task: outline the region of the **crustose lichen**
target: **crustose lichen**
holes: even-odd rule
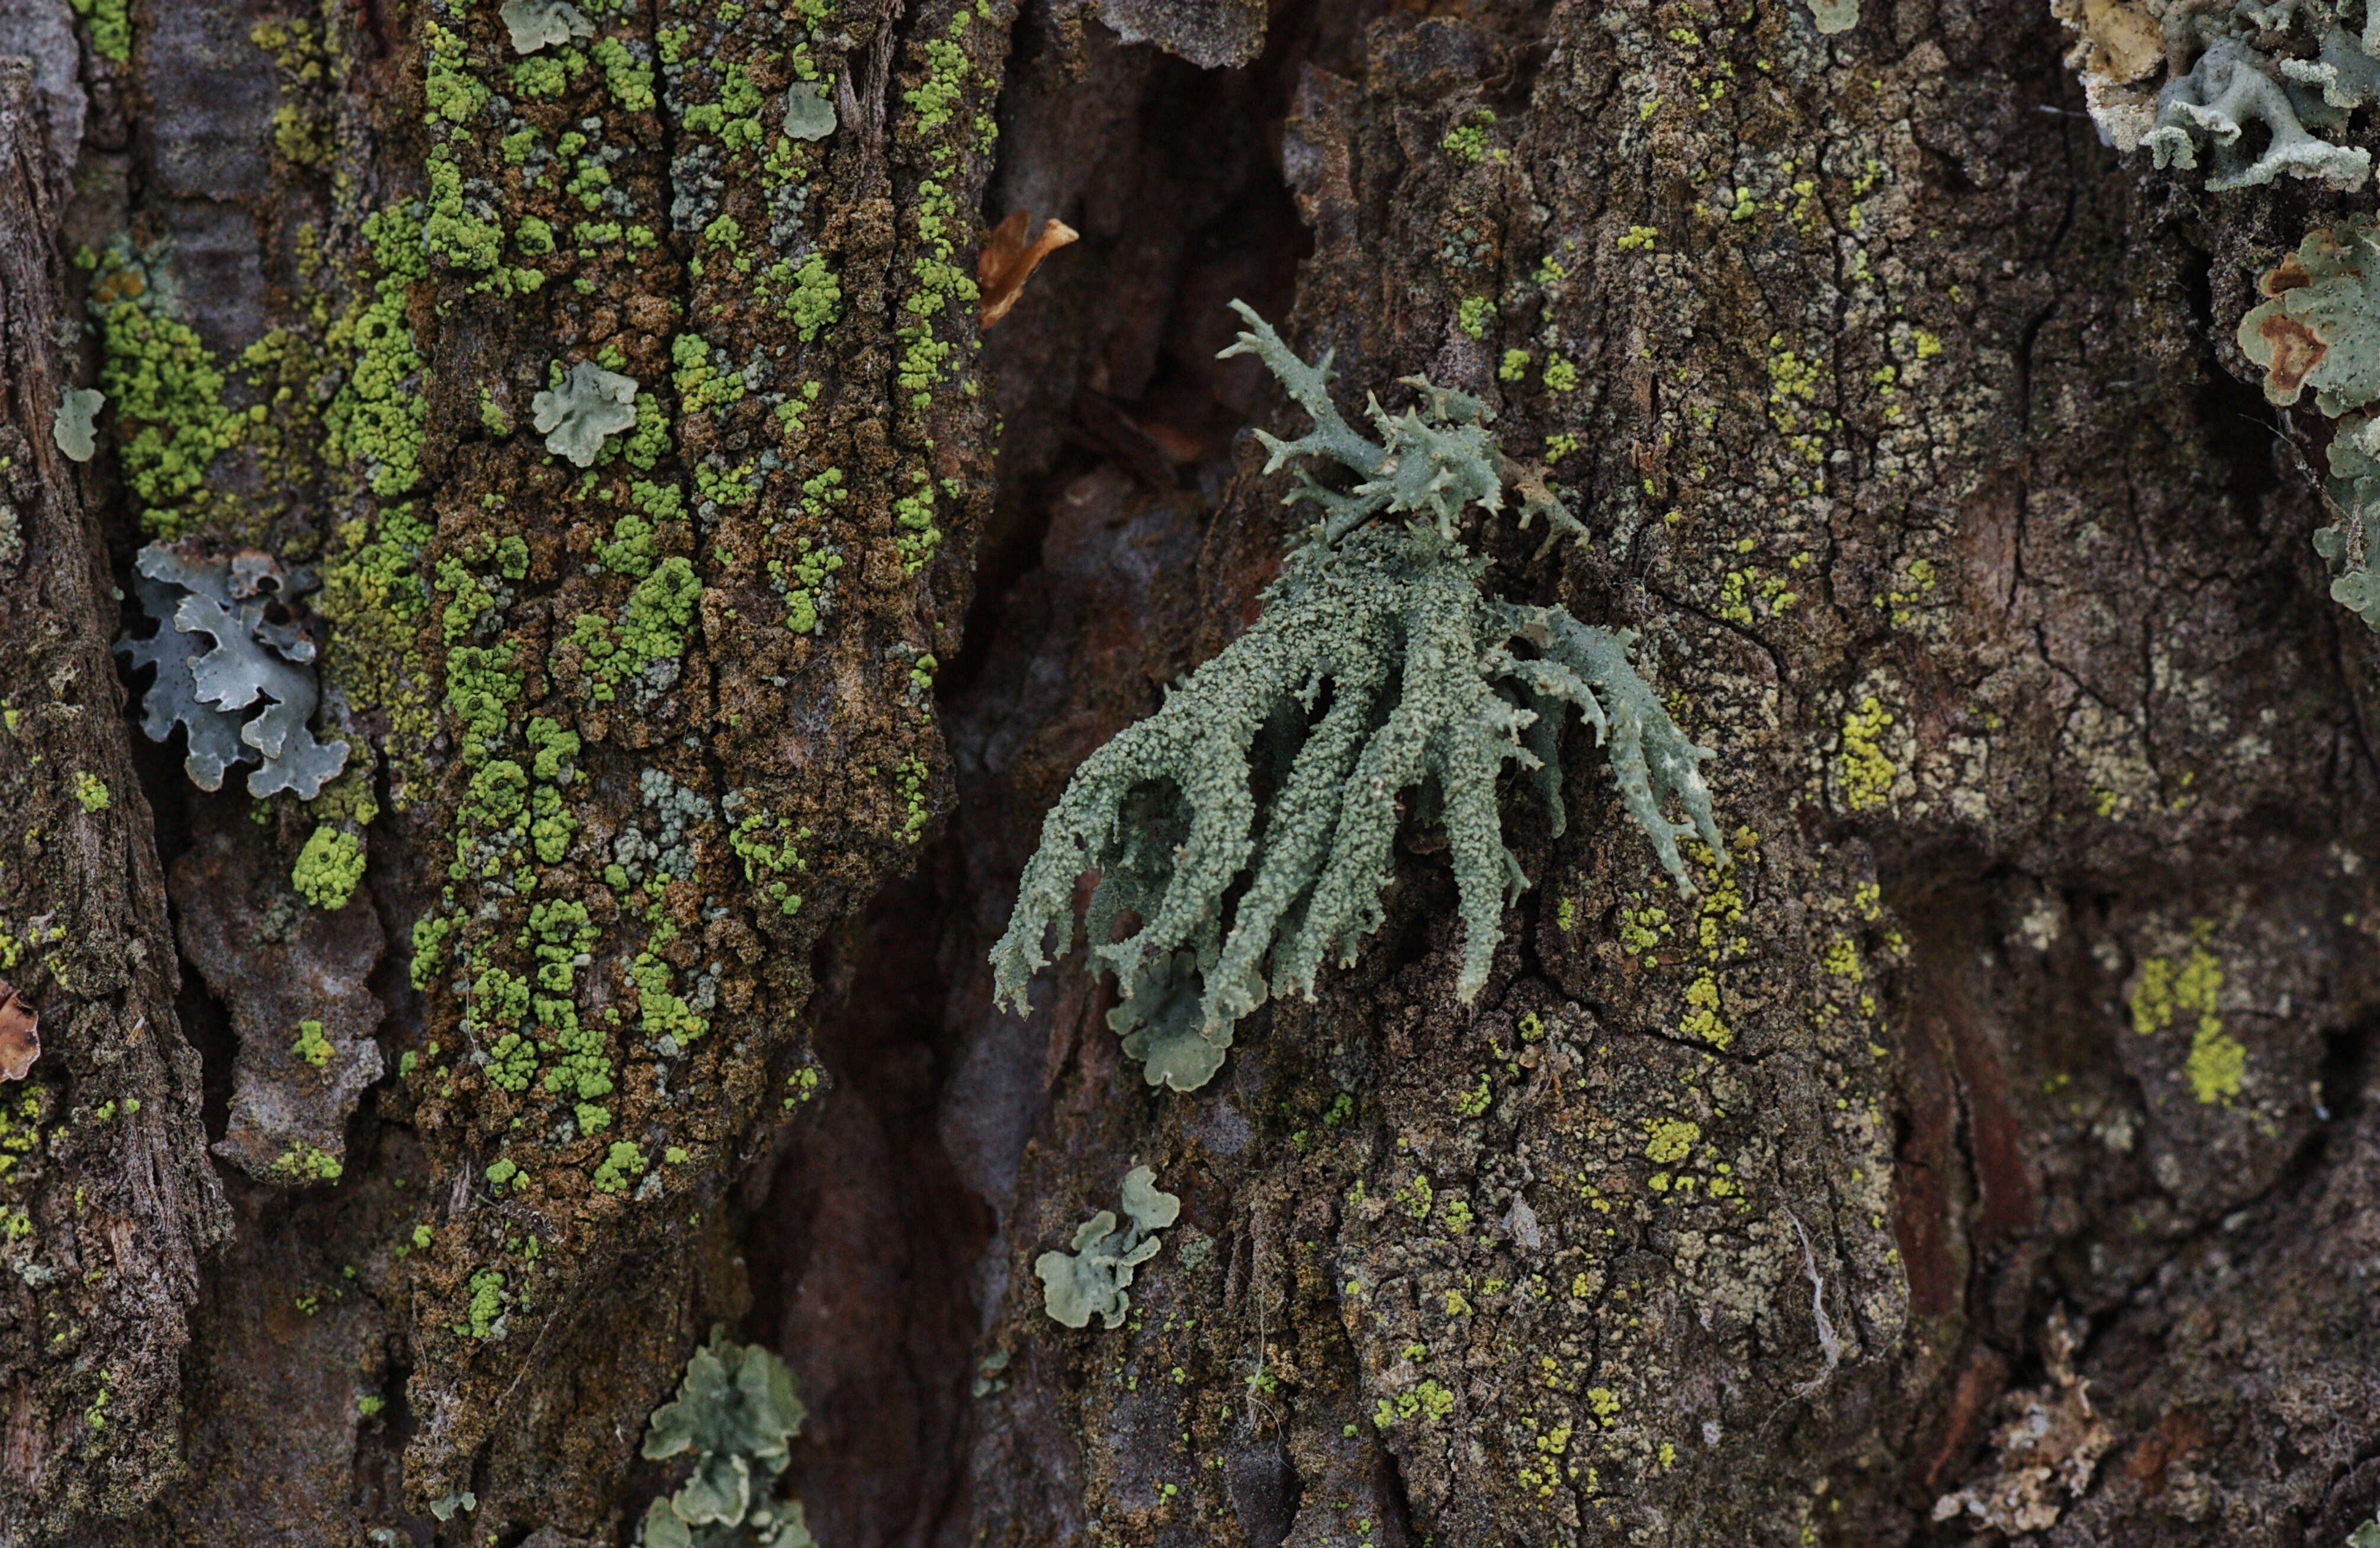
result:
[[[1152,1084],[1196,1090],[1220,1068],[1237,1022],[1275,993],[1312,994],[1326,956],[1351,965],[1362,940],[1380,925],[1404,794],[1415,790],[1445,833],[1465,941],[1456,990],[1467,1001],[1485,985],[1508,903],[1528,884],[1501,837],[1497,783],[1507,761],[1536,774],[1560,831],[1558,737],[1566,707],[1577,709],[1603,740],[1628,809],[1682,891],[1691,889],[1677,840],[1698,834],[1719,863],[1727,859],[1697,764],[1712,754],[1689,743],[1626,659],[1632,637],[1581,624],[1561,608],[1516,606],[1481,593],[1486,564],[1455,540],[1463,507],[1501,508],[1505,463],[1475,400],[1420,383],[1422,407],[1398,418],[1374,408],[1385,445],[1357,435],[1330,404],[1323,369],[1299,360],[1244,306],[1252,326],[1232,351],[1257,353],[1316,420],[1314,432],[1292,443],[1266,436],[1274,461],[1322,455],[1362,480],[1344,494],[1307,477],[1292,498],[1320,504],[1326,517],[1290,555],[1254,626],[1173,690],[1159,713],[1120,734],[1085,762],[1046,821],[1008,929],[992,952],[997,994],[1020,1013],[1050,931],[1061,955],[1071,946],[1075,878],[1099,873],[1085,916],[1092,956],[1118,974],[1120,1002],[1109,1019]],[[1584,530],[1540,485],[1524,505],[1523,521],[1544,513],[1557,530]],[[1690,821],[1673,823],[1664,811],[1675,796]]]

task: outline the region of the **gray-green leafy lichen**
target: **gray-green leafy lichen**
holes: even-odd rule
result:
[[[1072,1236],[1069,1252],[1048,1251],[1036,1260],[1035,1271],[1044,1286],[1045,1310],[1050,1317],[1069,1328],[1084,1328],[1095,1313],[1111,1331],[1121,1326],[1131,1304],[1128,1290],[1138,1266],[1155,1256],[1163,1244],[1156,1232],[1172,1225],[1179,1216],[1180,1199],[1155,1187],[1153,1171],[1146,1165],[1132,1168],[1122,1184],[1122,1205],[1130,1224],[1119,1227],[1115,1213],[1102,1209],[1083,1223]]]
[[[2139,7],[2054,0],[2053,8],[2077,38],[2067,62],[2079,73],[2091,114],[2107,140],[2123,152],[2146,147],[2159,167],[2206,172],[2206,187],[2215,192],[2266,184],[2286,174],[2347,190],[2362,186],[2371,172],[2369,152],[2341,142],[2352,112],[2380,100],[2380,34],[2359,6],[2354,32],[2337,0],[2296,0],[2270,6],[2241,0],[2151,13]]]
[[[787,135],[799,140],[815,141],[825,139],[835,130],[838,121],[834,106],[822,87],[810,82],[795,81],[786,89],[783,128]]]
[[[1473,503],[1489,513],[1500,512],[1508,479],[1526,491],[1518,525],[1525,530],[1540,513],[1548,519],[1548,546],[1562,531],[1585,539],[1586,530],[1540,482],[1520,476],[1486,428],[1493,414],[1476,398],[1413,377],[1402,381],[1421,393],[1423,403],[1399,418],[1381,409],[1376,398],[1367,400],[1368,412],[1383,440],[1375,444],[1342,419],[1329,393],[1330,352],[1311,365],[1295,356],[1266,322],[1243,301],[1231,304],[1250,326],[1218,358],[1254,355],[1267,365],[1315,422],[1307,435],[1285,442],[1259,429],[1255,433],[1270,454],[1266,471],[1274,472],[1294,458],[1316,457],[1336,463],[1363,480],[1343,494],[1300,472],[1301,486],[1287,498],[1318,504],[1325,509],[1324,542],[1333,542],[1378,514],[1429,516],[1443,538],[1451,541],[1463,509]]]
[[[62,453],[76,463],[89,463],[95,452],[94,417],[105,403],[104,395],[96,389],[79,389],[68,386],[61,389],[60,400],[53,419],[53,440]]]
[[[115,648],[133,667],[154,666],[157,676],[144,697],[142,730],[161,743],[180,725],[187,736],[186,772],[200,789],[218,790],[227,768],[255,756],[261,763],[247,779],[249,795],[261,798],[285,789],[309,801],[346,766],[346,742],[319,742],[309,726],[319,701],[314,642],[288,610],[312,579],[285,572],[272,556],[251,549],[209,558],[162,543],[141,549],[135,565],[135,595],[158,628],[150,638],[120,640]]]
[[[632,430],[638,421],[634,403],[639,385],[632,379],[583,360],[574,365],[556,387],[536,393],[532,400],[533,425],[544,436],[547,450],[583,469],[593,465],[606,437]]]
[[[566,0],[506,0],[498,14],[509,31],[511,45],[517,55],[528,55],[550,46],[565,46],[575,38],[590,38],[595,30],[589,18]]]
[[[2380,420],[2374,411],[2380,399],[2380,230],[2367,220],[2315,228],[2259,283],[2265,299],[2242,316],[2236,338],[2250,360],[2265,372],[2265,394],[2276,406],[2294,406],[2310,387],[2319,410],[2338,420],[2326,452],[2331,474],[2325,491],[2344,514],[2341,519],[2316,531],[2314,544],[2333,572],[2332,597],[2380,630],[2380,576],[2374,569],[2374,549],[2380,546]]]
[[[1075,880],[1088,869],[1100,873],[1084,921],[1094,958],[1116,972],[1122,992],[1110,1019],[1151,1084],[1193,1091],[1220,1068],[1238,1021],[1274,994],[1312,994],[1326,956],[1346,965],[1379,923],[1405,792],[1423,791],[1447,835],[1465,937],[1457,991],[1467,1002],[1485,985],[1508,904],[1528,883],[1501,838],[1497,784],[1507,761],[1536,774],[1560,824],[1558,741],[1564,706],[1575,707],[1605,740],[1627,805],[1682,891],[1691,890],[1677,838],[1698,833],[1720,862],[1726,855],[1696,764],[1710,754],[1688,742],[1625,658],[1630,638],[1581,624],[1560,608],[1512,607],[1481,594],[1484,566],[1451,531],[1464,506],[1500,508],[1500,455],[1474,400],[1420,384],[1427,412],[1373,416],[1390,440],[1386,450],[1354,433],[1330,406],[1323,368],[1305,364],[1245,308],[1254,327],[1232,350],[1258,353],[1316,420],[1315,432],[1293,443],[1266,437],[1274,459],[1323,455],[1366,479],[1345,494],[1306,478],[1295,495],[1324,506],[1327,519],[1290,554],[1256,624],[1172,692],[1162,708],[1091,755],[1047,819],[1008,929],[992,952],[998,993],[1019,1011],[1052,926],[1060,955],[1071,948]],[[1530,502],[1564,530],[1577,524],[1547,494]],[[1406,525],[1357,527],[1386,512],[1415,518]],[[1674,795],[1691,821],[1674,824],[1662,809]],[[1113,938],[1127,912],[1138,929]]]
[[[760,1347],[737,1345],[716,1330],[710,1344],[692,1356],[674,1400],[653,1411],[641,1449],[649,1461],[695,1453],[692,1474],[674,1493],[650,1503],[638,1539],[644,1548],[815,1548],[799,1502],[776,1498],[774,1481],[789,1461],[789,1443],[806,1417],[790,1370],[780,1357]]]

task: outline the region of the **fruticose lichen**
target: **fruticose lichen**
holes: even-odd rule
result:
[[[2242,316],[2236,339],[2250,360],[2265,372],[2265,396],[2277,406],[2295,405],[2309,386],[2322,413],[2338,419],[2327,454],[2331,475],[2325,489],[2342,518],[2314,533],[2314,544],[2333,570],[2332,597],[2380,630],[2380,575],[2374,570],[2374,549],[2380,549],[2380,229],[2368,220],[2353,220],[2311,231],[2297,249],[2259,280],[2265,300]]]
[[[2353,31],[2340,0],[2233,0],[2198,6],[2154,6],[2132,0],[2055,0],[2053,8],[2077,40],[2066,61],[2080,74],[2090,113],[2107,140],[2125,152],[2146,146],[2160,167],[2207,171],[2206,187],[2220,191],[2268,183],[2284,174],[2347,190],[2361,186],[2370,173],[2370,153],[2324,138],[2348,128],[2350,112],[2380,100],[2380,33],[2367,7],[2357,7]],[[2151,84],[2161,72],[2168,78],[2152,92]]]
[[[574,365],[555,388],[537,392],[532,400],[533,425],[545,438],[546,449],[582,469],[593,466],[607,436],[634,429],[637,423],[635,402],[638,388],[635,380],[603,369],[589,361],[581,361]]]
[[[674,1493],[650,1503],[638,1538],[643,1548],[815,1548],[799,1501],[776,1498],[773,1483],[789,1461],[789,1442],[806,1417],[790,1370],[781,1358],[763,1347],[734,1344],[720,1331],[690,1359],[675,1399],[651,1414],[641,1454],[650,1461],[695,1452],[692,1474]]]
[[[1263,435],[1276,468],[1291,457],[1323,455],[1365,480],[1344,494],[1306,478],[1291,498],[1321,504],[1327,516],[1289,555],[1256,624],[1173,691],[1162,708],[1091,755],[1047,818],[1008,929],[992,952],[998,994],[1020,1012],[1052,925],[1060,955],[1071,947],[1075,880],[1088,869],[1100,875],[1085,914],[1091,953],[1123,986],[1110,1020],[1150,1083],[1196,1090],[1220,1068],[1238,1021],[1273,994],[1312,993],[1326,955],[1351,965],[1362,940],[1380,924],[1404,793],[1417,788],[1446,835],[1465,940],[1457,992],[1466,1002],[1485,985],[1508,903],[1528,884],[1500,836],[1497,782],[1507,761],[1533,773],[1560,829],[1558,743],[1565,706],[1575,707],[1605,743],[1626,805],[1682,891],[1692,891],[1677,839],[1698,834],[1720,864],[1727,859],[1697,764],[1711,754],[1689,742],[1626,659],[1633,637],[1583,625],[1559,607],[1517,607],[1482,595],[1485,564],[1454,540],[1463,507],[1500,508],[1503,460],[1475,400],[1418,383],[1427,413],[1373,414],[1389,445],[1367,442],[1340,421],[1323,380],[1244,308],[1254,327],[1230,352],[1257,353],[1315,418],[1315,432],[1292,443]],[[1578,525],[1538,483],[1523,514],[1547,513],[1559,531]],[[1672,823],[1663,809],[1674,796],[1691,821]],[[1404,525],[1363,525],[1382,513],[1409,516]],[[1257,789],[1270,790],[1259,836]],[[1138,928],[1114,939],[1128,911]]]
[[[74,463],[87,463],[95,453],[94,417],[105,403],[104,395],[98,390],[68,387],[61,388],[60,400],[54,416],[53,439],[58,449]]]
[[[1103,1209],[1084,1222],[1072,1236],[1069,1251],[1048,1251],[1036,1260],[1035,1271],[1044,1286],[1046,1314],[1069,1328],[1084,1328],[1097,1313],[1111,1331],[1122,1325],[1130,1305],[1128,1291],[1138,1266],[1155,1256],[1163,1244],[1154,1233],[1173,1224],[1179,1215],[1180,1198],[1154,1188],[1154,1172],[1145,1164],[1129,1171],[1122,1185],[1122,1204],[1130,1224],[1120,1228],[1115,1213]]]
[[[286,789],[310,801],[346,765],[346,742],[318,742],[309,726],[320,698],[314,668],[315,645],[291,607],[313,585],[310,575],[285,572],[271,555],[250,549],[207,557],[191,545],[151,544],[135,558],[135,594],[141,607],[159,626],[151,638],[120,640],[115,648],[133,667],[154,666],[157,676],[144,697],[142,728],[152,740],[165,741],[178,724],[187,735],[186,773],[201,790],[219,789],[226,768],[257,756],[262,763],[247,779],[249,795],[261,798]]]

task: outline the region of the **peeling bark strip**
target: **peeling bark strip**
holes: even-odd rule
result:
[[[177,1035],[173,947],[148,805],[135,776],[107,642],[113,622],[103,550],[82,502],[83,484],[49,433],[65,373],[55,324],[67,311],[55,250],[49,132],[25,61],[0,56],[0,659],[7,662],[0,712],[0,964],[11,986],[0,1013],[0,1542],[43,1541],[98,1513],[122,1515],[145,1505],[179,1470],[182,1369],[199,1284],[198,1256],[225,1231],[224,1201],[201,1148],[198,1061]],[[35,1018],[50,1030],[43,1054]]]

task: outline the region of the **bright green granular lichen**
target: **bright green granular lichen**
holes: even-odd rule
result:
[[[496,1269],[480,1269],[472,1274],[469,1281],[469,1297],[465,1313],[466,1322],[454,1330],[476,1339],[489,1338],[503,1315],[505,1275]]]
[[[1485,338],[1488,304],[1485,297],[1467,297],[1458,305],[1457,326],[1465,335],[1475,339]]]
[[[500,1158],[484,1168],[483,1176],[492,1186],[500,1190],[512,1182],[519,1174],[520,1170],[516,1164],[508,1158]]]
[[[328,824],[319,824],[303,847],[292,870],[291,885],[311,906],[334,911],[346,906],[364,874],[366,862],[360,835]]]
[[[405,494],[417,484],[427,406],[419,386],[423,364],[406,318],[407,286],[428,271],[419,224],[396,212],[382,212],[365,222],[364,234],[382,269],[369,299],[328,330],[325,347],[351,361],[347,373],[323,414],[325,458],[334,464],[358,459],[367,465],[371,491],[384,497]]]
[[[195,331],[163,310],[158,293],[128,247],[119,244],[84,262],[94,270],[90,297],[102,347],[101,387],[117,413],[119,462],[146,534],[169,541],[197,528],[210,501],[206,476],[216,457],[242,440],[248,417],[224,404],[226,377]]]
[[[120,64],[128,63],[131,43],[129,0],[70,0],[72,10],[85,22],[92,51],[103,58]]]
[[[1466,165],[1478,165],[1488,154],[1486,128],[1496,121],[1494,114],[1487,109],[1474,110],[1463,123],[1452,129],[1444,138],[1440,145],[1457,161]]]
[[[1497,372],[1499,380],[1507,384],[1520,382],[1524,376],[1531,358],[1529,350],[1513,347],[1504,351]]]
[[[2149,957],[2142,962],[2140,974],[2128,1004],[2133,1028],[2142,1035],[2151,1035],[2186,1020],[2192,1028],[2192,1042],[2182,1070],[2200,1103],[2212,1104],[2236,1097],[2243,1088],[2246,1047],[2227,1032],[2217,1006],[2224,977],[2219,959],[2201,943],[2179,967],[2166,957]],[[2202,921],[2198,932],[2203,936],[2211,932],[2211,925]]]
[[[343,1175],[343,1166],[339,1161],[319,1148],[300,1141],[273,1162],[270,1171],[285,1180],[299,1184],[338,1181]]]
[[[590,49],[595,65],[603,71],[607,87],[614,102],[626,112],[650,111],[655,104],[653,87],[654,73],[651,66],[639,63],[622,42],[608,36],[598,40]]]
[[[458,126],[468,122],[487,98],[487,90],[465,69],[467,46],[461,38],[434,20],[424,22],[423,38],[427,52],[424,78],[425,101],[431,120],[443,120]]]
[[[410,980],[416,990],[428,991],[435,978],[443,952],[443,943],[455,927],[455,921],[448,916],[431,915],[416,921],[411,930],[413,957],[410,967]]]
[[[645,1158],[634,1144],[624,1140],[611,1142],[602,1161],[592,1175],[592,1185],[599,1192],[614,1193],[624,1192],[631,1180],[642,1175],[645,1169]]]
[[[309,1018],[298,1022],[298,1035],[290,1047],[293,1054],[316,1069],[326,1067],[334,1051],[320,1020]]]
[[[112,803],[111,794],[104,781],[93,774],[86,772],[77,774],[75,794],[79,803],[87,813],[94,813],[107,810]]]
[[[700,583],[686,557],[671,555],[634,588],[616,628],[600,615],[579,615],[572,620],[571,640],[582,648],[596,681],[596,697],[600,702],[612,700],[616,683],[643,671],[650,663],[680,657],[686,649],[695,600],[700,592]]]
[[[681,396],[682,410],[689,414],[705,412],[736,402],[746,395],[746,384],[740,372],[722,371],[711,362],[711,347],[698,334],[680,334],[673,343],[674,381]]]
[[[828,264],[823,253],[814,250],[804,259],[798,269],[790,269],[782,260],[769,273],[788,289],[780,309],[781,314],[794,323],[802,342],[809,342],[839,318],[842,297],[839,282]]]

